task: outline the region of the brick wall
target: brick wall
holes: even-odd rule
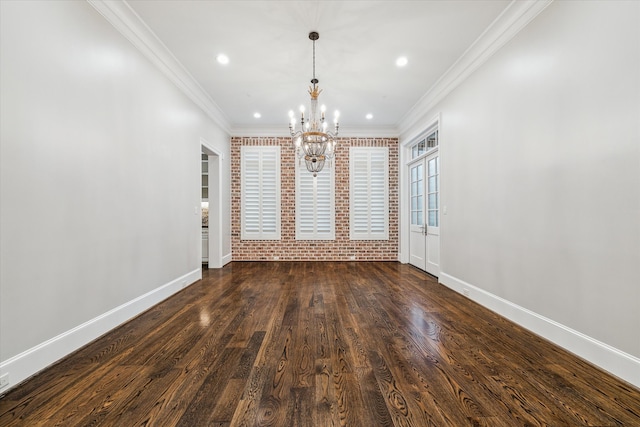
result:
[[[336,156],[331,167],[335,167],[335,241],[295,240],[295,164],[297,160],[289,138],[281,137],[231,137],[231,165],[232,181],[231,185],[232,211],[232,255],[234,261],[263,260],[272,260],[277,257],[281,260],[351,260],[353,256],[357,260],[398,260],[398,138],[339,138]],[[241,184],[240,147],[247,145],[281,145],[281,241],[272,241],[241,240]],[[389,147],[389,240],[361,241],[353,241],[349,239],[349,150],[351,146]]]

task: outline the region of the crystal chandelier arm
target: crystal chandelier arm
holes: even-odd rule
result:
[[[293,135],[295,128],[296,122],[295,115],[292,109],[289,112],[289,129],[291,134]]]

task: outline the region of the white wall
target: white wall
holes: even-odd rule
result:
[[[102,330],[98,327],[79,337],[77,329],[119,310],[119,316],[111,317],[119,322],[145,308],[138,299],[154,293],[162,298],[200,277],[201,260],[198,255],[201,245],[200,200],[200,141],[203,137],[225,155],[223,175],[229,177],[229,136],[171,82],[88,3],[76,1],[4,2],[0,2],[1,177],[0,222],[1,243],[0,324],[0,374],[10,371],[12,385],[48,359],[19,366],[20,359],[49,346],[50,354],[64,354]],[[226,223],[224,250],[230,253],[230,227]],[[228,188],[224,210],[229,212]],[[62,338],[74,335],[68,343]]]
[[[630,361],[630,369],[614,372],[639,386],[640,380],[640,2],[566,1],[553,3],[437,106],[424,114],[425,119],[441,113],[442,174],[441,201],[448,213],[442,217],[441,242],[442,281],[456,288],[472,285],[473,299],[496,302],[495,307],[517,308],[524,317],[543,319],[551,328],[537,331],[611,370],[616,364],[588,353],[594,350],[569,343],[562,335],[567,331],[586,342],[592,341]]]

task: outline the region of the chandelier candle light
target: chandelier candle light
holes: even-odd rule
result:
[[[296,130],[296,121],[293,110],[289,112],[290,121],[289,128],[292,138],[292,142],[299,160],[304,158],[308,171],[313,173],[314,178],[323,169],[325,161],[329,161],[329,165],[334,157],[339,127],[338,120],[339,114],[336,110],[334,120],[335,132],[327,131],[328,124],[325,120],[325,115],[326,107],[322,104],[319,120],[317,114],[317,108],[318,96],[322,91],[318,85],[319,80],[315,77],[315,42],[319,37],[318,32],[309,32],[309,39],[313,41],[313,77],[311,81],[313,86],[309,86],[309,92],[311,99],[310,112],[305,119],[305,110],[304,105],[300,107],[301,119],[300,117],[301,130]]]

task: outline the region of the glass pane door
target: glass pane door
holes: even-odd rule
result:
[[[419,163],[411,168],[411,225],[419,226],[423,226],[423,205],[424,201],[423,199],[424,195],[423,164]]]
[[[428,191],[427,195],[428,205],[427,204],[428,220],[427,225],[430,227],[439,227],[439,157],[430,158],[427,165],[427,173]]]

